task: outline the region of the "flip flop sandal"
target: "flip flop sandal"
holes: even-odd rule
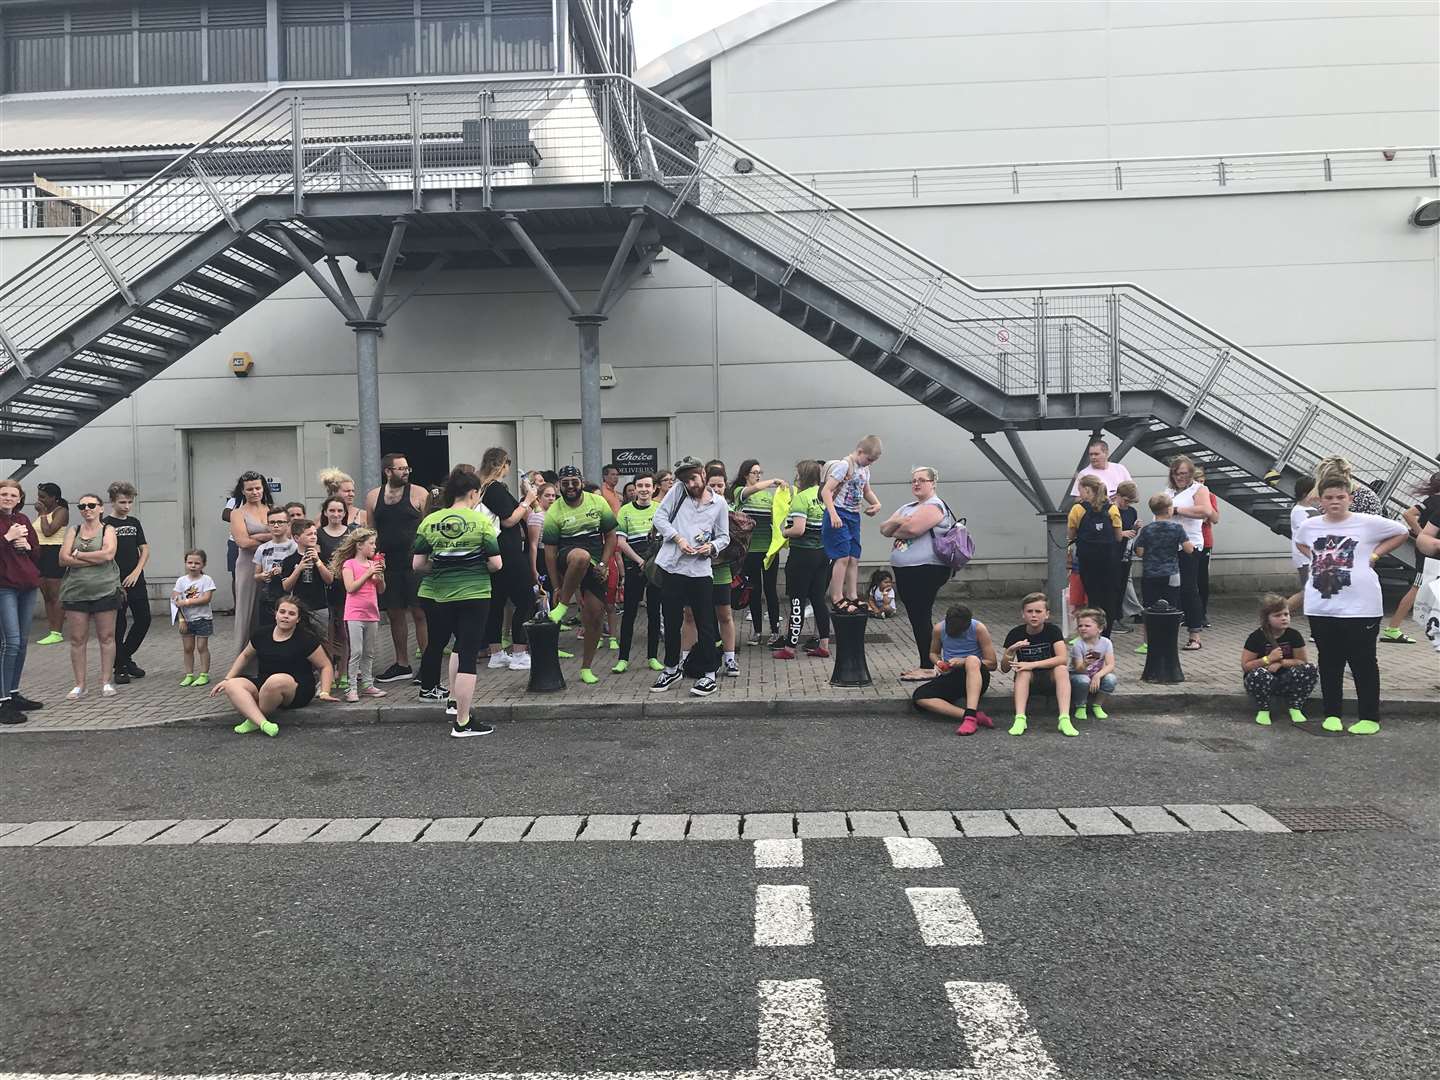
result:
[[[1202,643],[1197,640],[1191,640],[1182,647],[1182,651],[1198,651],[1202,649]]]

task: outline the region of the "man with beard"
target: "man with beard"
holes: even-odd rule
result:
[[[424,487],[410,483],[411,469],[405,455],[391,453],[382,458],[384,485],[367,493],[365,507],[368,521],[377,532],[377,550],[385,559],[387,588],[380,598],[382,610],[388,612],[395,661],[376,677],[377,684],[415,678],[407,661],[409,656],[408,614],[414,621],[417,650],[423,653],[427,640],[426,618],[418,599],[419,578],[412,567],[412,550],[419,523],[427,512],[429,497]]]
[[[549,579],[555,587],[555,602],[548,615],[554,622],[561,622],[578,591],[580,596],[582,625],[584,634],[580,679],[587,684],[599,682],[591,669],[600,640],[606,604],[607,576],[605,569],[615,553],[617,520],[607,501],[600,494],[585,491],[582,472],[574,465],[565,465],[558,473],[560,495],[546,513],[542,529]]]
[[[720,663],[714,646],[719,635],[714,605],[713,558],[729,546],[729,520],[727,504],[706,486],[705,468],[692,456],[675,463],[676,484],[657,507],[653,522],[661,546],[655,562],[663,575],[661,586],[666,648],[664,666],[651,690],[657,693],[665,691],[681,678],[681,634],[686,606],[691,609],[697,631],[696,649],[703,674],[690,689],[694,696],[708,696],[717,690],[715,672]]]

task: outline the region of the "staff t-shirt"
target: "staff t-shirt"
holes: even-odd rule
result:
[[[1310,573],[1305,586],[1304,609],[1307,615],[1359,618],[1376,618],[1384,614],[1380,581],[1369,560],[1376,546],[1388,538],[1409,533],[1406,526],[1398,521],[1373,515],[1352,513],[1342,522],[1332,523],[1322,515],[1306,520],[1296,531],[1295,542],[1307,545],[1313,551]]]
[[[249,640],[256,654],[258,671],[256,680],[261,686],[273,674],[286,674],[294,678],[299,687],[314,686],[315,676],[309,658],[319,646],[319,640],[309,631],[297,627],[286,641],[276,641],[273,636],[274,627],[266,627],[255,631]]]
[[[792,499],[788,522],[798,518],[804,518],[806,525],[803,536],[791,539],[790,544],[791,548],[816,549],[823,547],[822,526],[826,511],[823,503],[819,496],[819,487],[815,486],[797,492]]]
[[[870,467],[854,465],[847,457],[830,464],[827,471],[827,478],[835,480],[834,502],[837,508],[857,513],[861,510],[864,488],[870,484]]]
[[[596,493],[582,491],[579,505],[571,506],[564,497],[557,498],[546,513],[542,529],[542,539],[545,544],[558,546],[562,551],[577,547],[586,550],[591,556],[592,562],[598,562],[603,553],[606,534],[615,530],[617,526],[616,518],[607,501]]]
[[[107,515],[102,518],[103,523],[109,525],[115,530],[116,544],[115,562],[123,579],[134,571],[139,561],[139,548],[147,543],[143,527],[139,519],[132,515],[122,518],[111,515]]]
[[[1013,645],[1021,641],[1029,642],[1017,651],[1014,658],[1015,662],[1041,662],[1051,659],[1056,655],[1054,646],[1065,640],[1061,630],[1052,623],[1046,622],[1039,632],[1032,634],[1024,624],[1015,627],[1006,635],[1003,648],[1008,649]]]
[[[1092,677],[1098,673],[1104,665],[1106,656],[1113,653],[1113,646],[1111,640],[1101,636],[1093,645],[1081,637],[1072,643],[1072,656],[1081,660],[1083,673]]]
[[[1303,649],[1305,645],[1304,637],[1292,627],[1288,627],[1275,641],[1271,641],[1263,628],[1257,628],[1247,638],[1243,647],[1245,651],[1261,656],[1270,654],[1276,647],[1280,647],[1284,660],[1293,658],[1296,649]]]
[[[750,518],[754,525],[747,548],[749,552],[767,552],[773,536],[773,508],[776,489],[767,487],[755,491],[739,501],[738,510]],[[733,493],[738,497],[743,490],[744,486],[738,486]]]
[[[643,559],[648,557],[650,549],[649,535],[653,526],[653,521],[658,504],[653,499],[643,507],[631,503],[623,504],[617,516],[617,527],[635,553]]]
[[[418,591],[420,597],[443,603],[491,598],[492,590],[488,561],[491,556],[500,553],[499,541],[494,523],[480,511],[463,507],[453,507],[430,514],[419,524],[413,546],[414,554],[430,556],[431,571],[422,582]]]

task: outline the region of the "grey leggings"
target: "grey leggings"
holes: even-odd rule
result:
[[[373,671],[379,623],[371,621],[358,621],[352,620],[346,622],[350,653],[348,665],[348,673],[351,689],[357,692],[365,687],[374,685]]]

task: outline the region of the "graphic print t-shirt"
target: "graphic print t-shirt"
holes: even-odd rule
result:
[[[1187,538],[1185,528],[1173,519],[1154,520],[1142,528],[1136,538],[1135,543],[1136,548],[1142,550],[1143,567],[1142,576],[1148,578],[1168,578],[1179,572],[1178,556]]]
[[[852,464],[848,459],[841,459],[829,465],[827,476],[835,481],[834,502],[837,508],[858,513],[862,505],[864,488],[870,483],[870,468]]]
[[[1056,625],[1046,622],[1039,632],[1030,633],[1024,624],[1015,627],[1007,635],[1003,645],[1007,649],[1018,642],[1028,640],[1029,644],[1017,650],[1014,658],[1015,662],[1035,663],[1051,659],[1056,655],[1054,645],[1064,641],[1063,634]]]
[[[1098,673],[1104,665],[1106,656],[1113,653],[1113,646],[1110,640],[1101,636],[1093,645],[1081,638],[1072,645],[1072,656],[1080,659],[1083,665],[1081,670],[1087,675],[1092,677]]]
[[[139,548],[148,543],[140,520],[132,515],[122,518],[107,514],[102,520],[114,529],[117,543],[115,557],[115,562],[122,578],[134,571],[139,561]]]
[[[1304,609],[1307,615],[1378,619],[1384,612],[1380,581],[1369,560],[1376,546],[1391,537],[1408,534],[1407,528],[1399,521],[1368,514],[1350,514],[1344,522],[1332,523],[1320,515],[1305,521],[1296,529],[1295,542],[1309,546],[1313,555],[1305,590]]]
[[[580,503],[576,506],[569,505],[563,497],[556,499],[547,512],[542,528],[542,541],[548,545],[556,545],[562,549],[581,548],[590,553],[593,562],[598,562],[603,552],[605,534],[614,531],[618,525],[615,515],[604,498],[593,492],[582,492]]]
[[[501,553],[499,536],[491,518],[475,509],[453,507],[428,514],[419,525],[413,545],[413,554],[430,556],[431,571],[420,584],[418,595],[441,603],[491,598],[492,590],[488,561],[491,556]]]
[[[1267,637],[1263,629],[1258,628],[1252,632],[1246,640],[1243,647],[1248,652],[1261,656],[1269,655],[1277,647],[1282,649],[1282,659],[1293,659],[1296,649],[1304,649],[1305,641],[1302,635],[1292,627],[1288,628],[1273,642]]]
[[[804,517],[806,524],[803,536],[790,540],[791,548],[818,549],[823,546],[822,523],[826,512],[817,486],[798,491],[794,496],[790,507],[789,521]]]
[[[269,541],[255,548],[254,563],[256,568],[265,570],[280,569],[282,573],[271,578],[264,583],[262,595],[265,600],[274,602],[284,595],[283,578],[284,561],[298,550],[294,538],[281,541]]]

